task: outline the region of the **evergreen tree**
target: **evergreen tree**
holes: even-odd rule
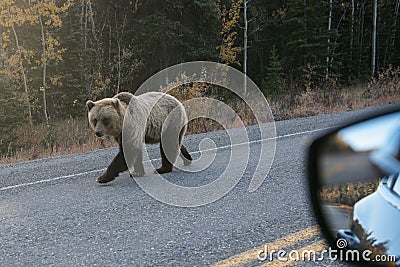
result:
[[[285,29],[286,37],[284,41],[286,46],[282,55],[285,60],[284,64],[286,69],[290,70],[298,80],[301,75],[303,70],[309,63],[317,71],[319,79],[325,78],[326,68],[326,59],[328,55],[331,56],[329,51],[334,51],[333,45],[327,41],[332,38],[331,33],[328,29],[328,21],[329,7],[326,1],[304,0],[288,0],[287,2],[285,19],[283,21]]]
[[[264,95],[279,95],[283,93],[285,88],[285,83],[283,71],[284,71],[279,57],[277,49],[274,46],[271,51],[271,55],[269,58],[269,64],[265,72],[265,78],[264,78],[262,87]]]

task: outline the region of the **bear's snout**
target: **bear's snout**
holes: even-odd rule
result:
[[[95,134],[97,137],[102,137],[104,135],[102,131],[96,131]]]

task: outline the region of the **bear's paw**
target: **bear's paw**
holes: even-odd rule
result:
[[[105,174],[104,174],[97,179],[97,181],[98,183],[103,184],[113,181],[116,178],[108,175],[107,174],[106,172]]]
[[[132,173],[130,173],[130,177],[132,178],[137,177],[142,177],[146,174],[143,172],[144,173],[140,172],[136,172],[136,171]]]

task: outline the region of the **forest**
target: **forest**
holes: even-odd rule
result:
[[[85,100],[108,97],[122,91],[134,92],[144,81],[162,69],[179,63],[199,60],[224,63],[246,73],[260,88],[272,106],[277,120],[349,109],[369,105],[396,102],[400,93],[399,78],[400,55],[399,0],[138,0],[1,0],[0,5],[0,100],[2,108],[0,112],[0,158],[9,158],[26,151],[26,159],[38,158],[43,154],[66,153],[104,146],[103,140],[99,146],[87,145],[98,141],[90,140],[86,118]],[[306,111],[302,110],[305,106],[316,106]]]

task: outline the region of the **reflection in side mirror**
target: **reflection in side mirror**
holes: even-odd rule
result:
[[[359,252],[357,257],[343,259],[356,262],[362,262],[362,266],[379,261],[380,266],[400,266],[400,112],[394,112],[363,121],[343,128],[316,140],[312,145],[310,151],[310,187],[316,213],[320,220],[322,228],[330,243],[331,247]],[[365,254],[370,254],[365,258]]]

